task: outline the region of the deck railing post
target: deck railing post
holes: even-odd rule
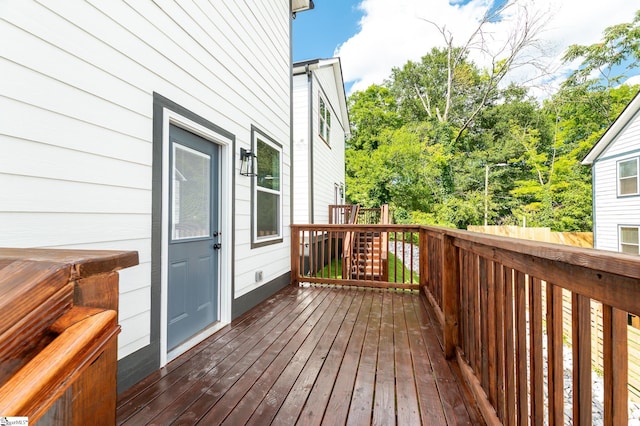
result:
[[[627,385],[629,360],[628,362],[627,312],[603,304],[603,336],[605,401],[604,402],[604,424],[611,425],[626,425],[628,420],[628,390]]]
[[[442,267],[442,309],[445,321],[443,325],[443,340],[445,356],[448,359],[455,357],[458,344],[458,333],[460,296],[459,273],[458,250],[454,244],[454,237],[444,234],[442,242],[442,251],[441,255]]]
[[[300,227],[293,225],[291,227],[291,285],[298,285],[300,273],[299,269],[300,265]]]
[[[431,255],[428,248],[428,234],[426,230],[422,226],[419,231],[419,284],[421,293],[426,294],[428,289],[429,267],[429,259]]]

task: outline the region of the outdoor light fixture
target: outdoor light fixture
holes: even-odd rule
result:
[[[240,158],[241,162],[240,169],[240,175],[247,176],[254,176],[256,175],[255,171],[254,166],[256,155],[251,151],[247,150],[244,148],[240,148]]]

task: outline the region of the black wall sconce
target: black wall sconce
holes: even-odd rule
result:
[[[241,162],[240,169],[240,175],[247,176],[256,176],[254,165],[256,156],[252,151],[247,150],[244,148],[240,148],[240,158]]]

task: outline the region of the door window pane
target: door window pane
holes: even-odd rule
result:
[[[171,227],[173,240],[191,238],[206,237],[210,236],[210,168],[211,160],[210,156],[174,142],[173,147],[172,182],[172,214]]]

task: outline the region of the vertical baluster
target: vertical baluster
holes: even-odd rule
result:
[[[573,360],[573,425],[577,426],[588,425],[592,425],[592,404],[591,371],[591,335],[590,312],[590,301],[588,297],[573,293],[572,298],[572,338]]]
[[[406,233],[402,232],[402,247],[401,266],[402,264],[401,270],[402,278],[401,276],[401,281],[402,283],[406,282],[405,277],[405,267],[404,269],[405,261],[405,247],[406,241],[405,237]]]
[[[311,246],[310,244],[312,254],[310,263],[311,267],[312,274],[310,274],[314,277],[318,276],[317,271],[318,273],[317,264],[317,230],[314,229],[311,234]]]
[[[530,277],[529,284],[529,326],[530,330],[529,334],[530,340],[530,385],[531,407],[531,424],[537,426],[542,426],[544,421],[544,391],[542,337],[543,333],[542,328],[542,285],[540,280],[536,278]]]
[[[483,257],[478,258],[478,284],[479,290],[478,313],[479,327],[480,335],[478,340],[479,348],[479,362],[480,370],[476,370],[480,375],[480,382],[486,394],[489,395],[489,352],[488,343],[489,339],[488,318],[490,314],[488,311],[489,300],[488,287],[488,261]]]
[[[603,305],[603,321],[604,325],[603,340],[604,364],[604,395],[605,399],[604,424],[609,425],[626,425],[628,420],[628,390],[627,386],[628,374],[628,350],[627,327],[627,313],[618,309],[613,308],[607,305]]]
[[[469,318],[468,293],[469,295],[468,284],[466,277],[467,265],[467,252],[464,250],[460,250],[460,294],[461,292],[460,301],[461,307],[460,318],[461,348],[469,361],[469,331],[468,333],[469,325]],[[443,303],[447,303],[446,293],[444,297]],[[447,274],[445,270],[446,266],[443,269],[443,275]],[[446,240],[446,236],[443,238]]]
[[[410,257],[409,261],[410,265],[410,283],[412,284],[416,281],[414,275],[414,257],[413,253],[416,252],[414,248],[416,235],[412,230],[410,233]]]
[[[515,361],[514,316],[514,271],[510,268],[504,268],[505,310],[505,379],[506,406],[505,421],[505,425],[516,425],[516,419],[517,409],[516,400],[516,391],[517,387],[515,377]]]
[[[459,342],[459,325],[463,324],[464,320],[460,314],[465,312],[464,302],[461,307],[461,282],[460,284],[458,249],[454,246],[452,237],[444,236],[442,247],[442,251],[440,252],[443,274],[442,278],[443,282],[443,299],[442,308],[445,321],[444,328],[444,347],[445,355],[449,360],[455,356],[455,349]]]
[[[475,340],[476,342],[475,331],[477,330],[475,322],[475,313],[474,294],[476,291],[476,284],[473,278],[473,259],[472,261],[473,254],[467,251],[465,253],[465,285],[467,288],[467,321],[466,319],[467,326],[468,346],[465,351],[468,355],[468,360],[471,367],[475,369],[476,365],[475,358],[476,354],[475,349]]]
[[[320,249],[319,269],[321,273],[322,278],[324,278],[325,270],[324,265],[325,267],[325,258],[326,252],[325,254],[326,249],[325,249],[327,242],[326,237],[326,233],[323,231],[320,232],[319,251]]]
[[[487,330],[488,338],[487,345],[488,367],[488,395],[492,406],[497,407],[497,378],[498,374],[497,370],[497,329],[496,325],[497,321],[496,296],[496,280],[495,274],[496,268],[495,263],[491,261],[487,261],[487,297],[488,301],[487,310]]]
[[[474,360],[473,367],[476,372],[481,371],[482,365],[482,356],[481,343],[482,335],[481,316],[480,295],[479,272],[479,256],[475,254],[471,254],[471,263],[473,299],[473,319],[474,337],[473,341],[474,353]]]
[[[526,339],[527,335],[526,312],[526,278],[524,273],[520,271],[516,271],[515,276],[515,309],[516,325],[515,329],[516,339],[516,378],[517,396],[518,418],[518,425],[528,425],[528,400],[527,377],[527,346]]]
[[[563,301],[562,288],[551,283],[547,282],[547,336],[548,342],[547,347],[548,369],[548,390],[549,424],[554,425],[562,425],[564,422],[564,385],[563,362]]]
[[[495,326],[496,366],[496,386],[497,390],[496,401],[496,411],[499,419],[505,424],[505,391],[506,387],[505,380],[505,315],[504,272],[503,265],[494,262],[495,296]]]

